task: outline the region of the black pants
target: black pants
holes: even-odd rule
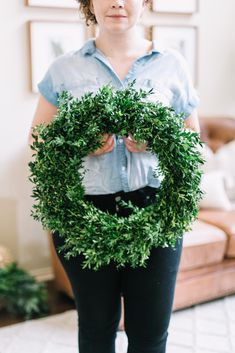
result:
[[[168,328],[171,315],[177,273],[182,249],[182,238],[178,240],[176,248],[152,248],[146,268],[140,267],[134,269],[128,266],[118,270],[113,263],[102,267],[97,271],[81,268],[82,255],[66,260],[62,253],[58,254],[72,286],[79,320],[79,353],[115,353],[115,338],[121,314],[121,293],[124,297],[125,329],[128,339],[128,353],[165,353],[168,333]],[[86,196],[87,200],[92,202],[102,210],[124,216],[129,215],[128,210],[122,208],[116,204],[120,198],[129,199],[139,207],[144,207],[154,201],[155,192],[153,188],[148,187],[131,193],[120,193],[113,195]],[[53,239],[56,248],[64,243],[58,232],[53,232]]]

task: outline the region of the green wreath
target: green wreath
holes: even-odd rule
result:
[[[164,106],[160,103],[151,102],[145,99],[153,91],[135,90],[135,80],[124,90],[116,90],[110,85],[102,86],[97,93],[87,92],[79,99],[72,96],[68,91],[60,93],[58,113],[49,125],[40,124],[33,129],[34,143],[30,146],[35,152],[29,164],[31,174],[29,178],[34,185],[32,197],[38,202],[33,205],[32,214],[33,218],[41,222],[44,229],[57,230],[64,239],[64,243],[59,250],[65,252],[66,259],[80,254],[84,255],[83,267],[96,269],[113,261],[119,269],[129,263],[130,267],[145,266],[152,247],[175,247],[177,239],[182,237],[198,214],[198,202],[201,197],[200,183],[201,175],[200,164],[204,162],[198,148],[202,144],[199,134],[185,129],[182,114],[176,114],[173,108]],[[85,192],[82,181],[84,175],[83,160],[89,153],[102,146],[101,136],[104,132],[124,136],[131,132],[136,141],[148,141],[148,151],[158,155],[159,165],[154,174],[162,179],[155,203],[145,208],[139,208],[123,201],[121,203],[132,210],[131,215],[125,218],[109,214],[98,209],[84,198]]]

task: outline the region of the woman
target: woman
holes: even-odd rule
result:
[[[157,47],[157,42],[140,38],[137,24],[149,0],[80,0],[80,8],[88,22],[98,23],[99,32],[95,39],[88,40],[80,50],[68,53],[55,60],[38,86],[41,93],[32,126],[42,122],[49,123],[57,113],[58,93],[65,89],[70,90],[74,96],[80,97],[87,91],[97,91],[103,84],[111,83],[115,89],[124,89],[130,81],[136,79],[136,88],[154,89],[154,94],[149,98],[172,106],[178,112],[183,112],[185,117],[185,127],[199,132],[199,127],[196,109],[198,101],[196,93],[192,86],[191,79],[185,62],[181,55],[172,50],[164,50]],[[83,255],[67,260],[61,252],[59,256],[71,283],[79,316],[79,353],[115,353],[115,339],[121,313],[121,293],[124,297],[125,317],[125,328],[128,339],[128,353],[165,353],[177,273],[182,249],[182,238],[178,240],[176,248],[153,248],[145,268],[141,267],[133,269],[128,266],[118,270],[114,263],[104,266],[97,271],[82,268]],[[83,181],[87,199],[104,211],[126,217],[129,215],[129,210],[120,208],[118,204],[119,199],[130,200],[140,208],[153,203],[160,181],[152,174],[157,165],[157,157],[146,150],[147,143],[138,144],[132,139],[131,132],[129,137],[109,135],[104,131],[102,147],[91,153],[85,160],[86,173]],[[57,232],[53,232],[53,239],[56,249],[64,242]]]

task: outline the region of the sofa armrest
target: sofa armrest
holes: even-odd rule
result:
[[[229,257],[235,257],[235,210],[229,211],[228,211],[205,209],[199,211],[198,219],[218,227],[226,233],[228,237],[228,243],[226,252],[226,256]]]

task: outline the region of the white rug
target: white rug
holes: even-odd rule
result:
[[[167,353],[235,353],[235,296],[229,296],[222,299],[200,305],[173,313],[169,329],[169,335],[167,349]],[[23,323],[11,325],[0,329],[0,353],[78,353],[77,340],[77,318],[75,309],[60,314],[41,319],[27,321]],[[118,332],[116,342],[116,353],[126,353],[127,349],[127,338],[125,332]]]

